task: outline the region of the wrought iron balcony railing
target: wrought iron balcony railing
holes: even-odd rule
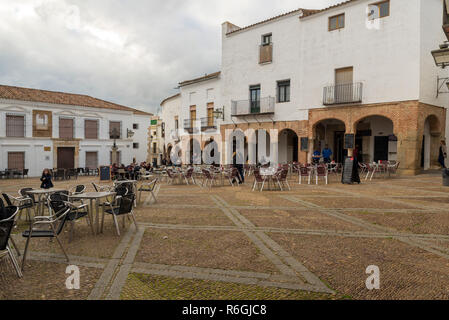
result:
[[[275,97],[266,97],[256,101],[246,100],[236,101],[232,101],[232,116],[256,115],[261,114],[275,114]]]
[[[326,105],[344,104],[351,103],[358,103],[362,102],[363,87],[363,83],[347,83],[349,84],[344,84],[332,86],[325,87],[323,91],[323,104]]]
[[[216,121],[214,117],[209,117],[205,118],[201,118],[201,128],[203,129],[212,128],[216,128]]]

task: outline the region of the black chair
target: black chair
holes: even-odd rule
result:
[[[120,229],[117,220],[117,216],[123,216],[123,228],[125,225],[125,216],[132,217],[134,223],[137,231],[138,230],[138,226],[133,212],[135,197],[134,195],[126,195],[118,198],[119,205],[117,206],[110,205],[110,208],[103,211],[101,226],[101,232],[103,232],[103,229],[105,213],[111,214],[113,218],[116,229],[118,236],[120,236]]]
[[[18,219],[20,219],[22,214],[22,210],[23,212],[24,208],[27,212],[27,221],[31,223],[31,208],[34,208],[34,204],[32,199],[28,197],[22,198],[14,197],[5,193],[2,194],[8,206],[14,206],[16,205],[18,207],[19,211]]]
[[[0,171],[0,178],[5,178],[6,176],[6,175],[5,171]]]
[[[82,218],[86,218],[88,226],[90,226],[92,232],[94,235],[93,225],[92,227],[90,219],[88,215],[88,205],[86,204],[76,205],[68,201],[69,199],[68,193],[64,192],[57,193],[51,194],[48,200],[50,210],[54,212],[58,212],[64,208],[68,206],[71,210],[68,215],[68,220],[71,224],[71,228],[69,236],[69,242],[72,242],[75,232],[75,222]]]
[[[25,176],[28,178],[29,169],[23,169],[22,172],[22,178],[25,178]]]
[[[11,239],[12,242],[11,232],[15,224],[15,219],[18,212],[18,208],[13,206],[6,207],[2,207],[3,201],[0,205],[0,258],[8,256],[14,267],[19,278],[22,278],[23,276],[18,263],[8,244]]]
[[[86,190],[86,186],[84,185],[78,185],[76,186],[72,188],[71,187],[70,194],[72,195],[76,195],[84,193]]]
[[[29,230],[22,232],[22,237],[27,238],[22,263],[22,271],[24,270],[29,244],[31,238],[46,238],[51,239],[56,238],[57,241],[66,258],[67,262],[70,262],[69,258],[58,236],[60,235],[64,227],[66,222],[69,221],[69,214],[71,211],[71,207],[67,204],[62,205],[57,212],[49,216],[41,217],[35,217],[34,221],[32,225]]]

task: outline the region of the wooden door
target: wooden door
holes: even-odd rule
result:
[[[196,109],[192,109],[190,112],[190,127],[193,128],[196,120]]]
[[[210,127],[214,126],[214,113],[213,115],[214,109],[214,104],[212,103],[213,104],[208,104],[207,115],[207,126]]]
[[[75,149],[74,147],[59,147],[57,150],[57,164],[58,168],[67,169],[71,169],[75,167],[74,163]]]

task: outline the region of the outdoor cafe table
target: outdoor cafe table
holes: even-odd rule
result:
[[[268,182],[269,191],[270,190],[272,190],[271,186],[271,182],[273,182],[273,178],[276,173],[277,169],[275,168],[261,168],[260,171],[260,175],[265,178]],[[274,183],[273,184],[274,186]]]
[[[86,193],[69,196],[70,199],[79,200],[89,200],[90,204],[89,205],[89,214],[90,220],[93,226],[93,208],[94,208],[93,204],[95,201],[95,227],[94,229],[96,234],[100,234],[99,212],[99,200],[102,199],[113,196],[115,196],[116,192],[88,192]],[[103,209],[104,211],[104,206]]]
[[[37,215],[43,215],[44,213],[44,201],[50,194],[54,194],[54,193],[66,191],[65,189],[59,189],[54,188],[50,189],[35,189],[25,192],[28,194],[35,196],[37,196]]]

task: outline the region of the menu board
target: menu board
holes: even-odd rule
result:
[[[111,171],[109,166],[101,166],[100,169],[100,181],[110,181],[111,179]]]
[[[359,183],[360,185],[360,180],[358,168],[358,162],[354,160],[356,159],[353,157],[347,157],[345,160],[343,167],[342,179],[342,183],[345,184],[350,184]]]

